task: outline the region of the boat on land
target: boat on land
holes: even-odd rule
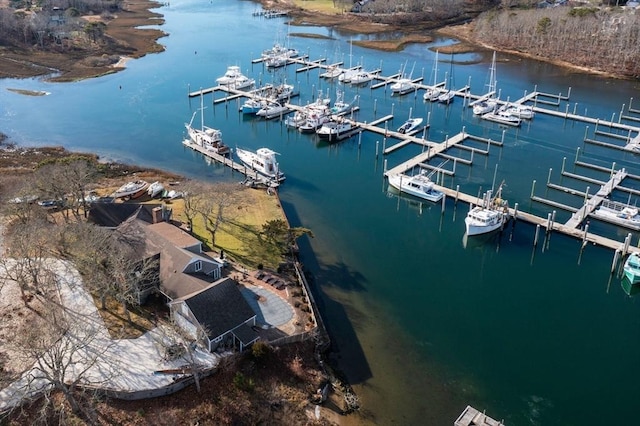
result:
[[[348,137],[352,135],[352,134],[355,129],[355,127],[350,121],[344,120],[338,117],[335,117],[324,123],[316,132],[321,139],[325,139],[329,141],[339,141]]]
[[[493,196],[492,191],[488,191],[485,196],[481,205],[473,207],[468,213],[465,219],[466,235],[471,236],[485,234],[502,228],[508,217],[508,204],[501,196],[503,185],[501,184]]]
[[[433,102],[437,101],[439,96],[442,94],[442,90],[438,86],[437,80],[438,62],[438,52],[437,50],[434,62],[433,73],[433,77],[432,86],[427,88],[424,94],[423,93],[423,98],[425,101],[429,101]]]
[[[624,276],[629,282],[633,286],[637,285],[640,281],[640,255],[634,252],[629,255],[624,264],[623,268]]]
[[[635,230],[640,230],[640,213],[638,208],[624,203],[604,199],[600,205],[592,214],[595,217],[604,221],[611,222],[617,225]]]
[[[139,197],[145,193],[149,185],[149,183],[143,180],[137,180],[128,182],[115,191],[112,196],[115,198],[124,198],[128,197],[133,199]]]
[[[255,152],[248,150],[236,148],[236,153],[241,162],[250,169],[255,171],[259,174],[271,181],[280,182],[284,180],[285,178],[284,174],[279,170],[279,166],[276,160],[276,156],[278,153],[268,148],[260,148]]]
[[[410,118],[402,124],[397,130],[399,133],[406,134],[410,133],[416,129],[422,124],[423,120],[422,118]]]
[[[491,64],[488,88],[489,91],[487,97],[476,102],[471,104],[473,108],[473,115],[481,115],[494,112],[498,107],[498,100],[495,96],[497,83],[496,78],[496,54],[494,50]]]
[[[222,131],[204,125],[204,114],[203,97],[201,93],[201,105],[199,110],[195,111],[189,123],[184,123],[189,137],[189,141],[206,149],[220,155],[228,155],[231,151],[229,147],[222,142]],[[201,119],[201,125],[199,130],[193,126],[193,121],[198,111],[200,111]]]
[[[152,198],[154,198],[162,194],[164,190],[165,189],[163,184],[158,181],[154,181],[156,182],[151,183],[147,189],[147,194]]]
[[[219,85],[229,87],[229,88],[239,90],[251,87],[255,84],[255,80],[247,77],[244,75],[242,73],[239,66],[229,66],[226,71],[224,75],[216,79],[216,81]]]
[[[433,172],[426,174],[424,170],[420,173],[412,176],[403,174],[401,173],[389,175],[388,178],[389,185],[401,192],[433,202],[439,202],[445,194],[435,188],[434,183],[431,179]]]
[[[517,127],[521,125],[522,120],[518,117],[507,112],[503,110],[497,110],[497,111],[484,114],[481,117],[484,119],[506,125]]]

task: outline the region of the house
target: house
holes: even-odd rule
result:
[[[138,290],[138,300],[143,303],[147,295],[154,291],[161,293],[167,298],[173,318],[191,337],[201,342],[211,351],[220,347],[244,349],[258,339],[258,334],[250,327],[255,326],[256,315],[232,279],[221,279],[223,263],[203,253],[201,241],[169,222],[170,212],[162,205],[126,203],[93,204],[89,217],[91,222],[111,228],[139,254],[141,261],[158,260],[157,280],[152,283],[144,283]]]
[[[171,301],[169,304],[173,320],[193,338],[201,342],[210,352],[220,348],[236,348],[241,351],[258,340],[259,336],[252,327],[256,325],[256,314],[249,305],[237,287],[237,283],[230,278],[225,278],[199,291]]]

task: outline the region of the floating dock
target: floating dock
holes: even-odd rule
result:
[[[467,406],[456,420],[454,423],[454,426],[505,426],[502,421],[498,421],[488,416],[484,413],[470,406]]]

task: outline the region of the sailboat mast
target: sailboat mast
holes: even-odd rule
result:
[[[201,90],[200,97],[200,104],[201,122],[201,130],[204,131],[204,113],[203,98],[203,94]]]

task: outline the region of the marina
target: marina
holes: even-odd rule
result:
[[[329,68],[315,66],[308,71],[295,72],[306,65],[297,63],[271,70],[263,63],[250,64],[282,34],[291,32],[290,45],[313,61],[327,57],[322,66],[344,61],[337,52],[349,52],[351,42],[386,36],[345,35],[331,28],[289,25],[289,18],[250,18],[255,3],[222,0],[213,4],[188,2],[163,8],[166,51],[128,62],[127,70],[93,80],[61,85],[30,79],[1,82],[3,98],[0,121],[10,138],[25,144],[56,144],[97,154],[104,159],[151,166],[214,183],[243,181],[243,174],[180,143],[187,136],[184,125],[200,106],[200,99],[186,97],[189,92],[216,86],[215,79],[236,63],[258,86],[287,81],[301,93],[288,103],[301,107],[315,100],[320,89],[333,96],[339,87],[348,101],[358,94],[358,112],[344,118],[370,126],[335,144],[322,143],[315,134],[302,134],[276,118],[270,121],[238,112],[246,97],[218,90],[205,95],[205,124],[221,131],[236,163],[235,148],[275,150],[287,178],[276,190],[291,224],[311,229],[316,237],[300,239],[300,254],[331,335],[337,367],[344,372],[370,420],[382,424],[452,424],[468,404],[508,424],[560,426],[591,423],[596,418],[622,424],[633,418],[640,366],[619,360],[640,357],[638,299],[624,289],[622,243],[631,232],[629,251],[636,251],[638,232],[588,216],[569,238],[557,231],[545,232],[549,213],[554,227],[565,224],[574,212],[531,199],[533,180],[538,181],[532,196],[577,210],[612,174],[624,168],[628,174],[609,196],[609,200],[636,206],[638,189],[637,151],[607,147],[624,147],[638,135],[617,125],[639,128],[638,99],[637,84],[564,70],[551,64],[497,53],[500,101],[513,103],[538,91],[555,97],[532,96],[523,103],[534,107],[535,117],[513,128],[476,117],[470,104],[488,93],[485,83],[492,52],[454,54],[455,89],[470,87],[449,105],[424,100],[425,88],[398,97],[378,78],[361,88],[319,76]],[[353,64],[382,70],[378,77],[395,76],[403,64],[417,62],[412,79],[425,77],[419,85],[432,86],[445,80],[450,58],[441,49],[456,42],[436,34],[432,43],[406,45],[403,51],[385,52],[353,45]],[[518,212],[501,231],[465,239],[464,217],[492,186],[492,176],[505,181],[504,196]],[[406,173],[434,172],[433,183],[446,190],[444,205],[390,190],[384,173],[430,150],[429,158]],[[422,117],[427,128],[399,139],[394,131],[410,117]],[[52,96],[28,97],[9,92],[6,87],[51,92]],[[614,249],[589,242],[595,234],[610,239]],[[528,214],[536,217],[540,226],[535,245],[537,225],[522,218]],[[210,43],[233,34],[234,43]],[[439,75],[431,75],[440,48]],[[443,143],[452,144],[460,133],[465,139],[444,150]],[[611,269],[616,248],[620,250],[615,270]],[[34,111],[47,111],[38,115],[38,126],[34,126]],[[594,121],[575,121],[572,113]],[[314,38],[298,37],[295,32],[313,34]],[[606,395],[588,389],[609,389]],[[588,221],[587,240],[581,239]],[[551,167],[551,186],[545,185]]]

